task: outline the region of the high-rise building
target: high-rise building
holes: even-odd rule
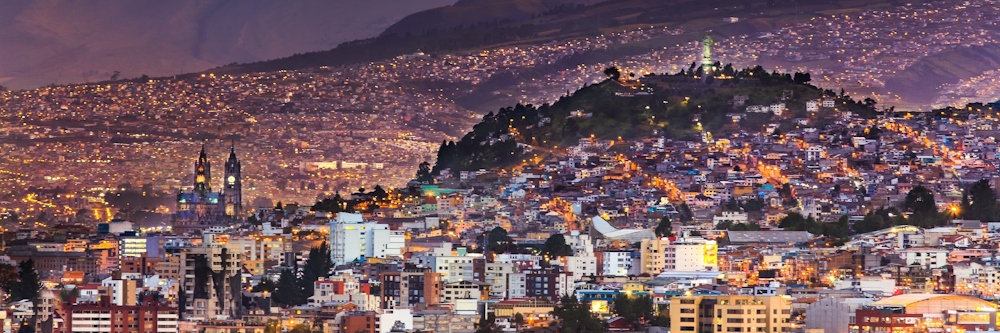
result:
[[[398,272],[382,272],[379,278],[382,285],[382,298],[381,305],[383,309],[408,308],[414,308],[420,310],[425,309],[427,305],[436,304],[441,302],[442,279],[440,274],[432,272],[430,268],[408,268]]]
[[[665,271],[685,272],[704,271],[714,270],[718,267],[717,252],[717,243],[713,240],[707,240],[700,238],[684,238],[672,243],[666,247],[665,258]]]
[[[98,303],[81,303],[69,302],[63,306],[66,314],[64,318],[64,324],[54,330],[59,333],[93,332],[116,333],[136,332],[145,333],[178,333],[178,309],[164,305],[149,298],[144,300],[138,304],[124,305],[113,304],[108,297],[103,297]]]
[[[382,332],[379,321],[379,314],[373,311],[368,311],[364,312],[352,312],[345,315],[341,318],[341,323],[339,332],[348,333],[355,333],[360,332],[371,333]]]
[[[242,285],[243,251],[230,243],[217,239],[217,235],[207,234],[200,245],[183,249],[179,254],[179,275],[181,288],[178,293],[179,297],[183,297],[185,306],[180,309],[183,313],[185,319],[198,319],[202,320],[217,319],[239,318],[242,312],[241,301]]]
[[[388,225],[371,222],[365,222],[360,214],[350,213],[339,213],[336,219],[331,221],[330,228],[330,246],[333,265],[340,265],[361,258],[381,258],[398,257],[402,255],[402,250],[406,245],[406,236],[404,231],[390,230]]]
[[[787,296],[720,295],[711,296],[679,296],[671,299],[670,313],[671,329],[676,332],[709,333],[749,332],[754,333],[779,333],[791,331],[791,299]]]
[[[641,272],[653,275],[661,273],[666,267],[666,256],[667,248],[670,244],[669,238],[663,238],[645,239],[640,242],[640,250]]]

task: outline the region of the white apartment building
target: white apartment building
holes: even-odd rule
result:
[[[631,268],[632,264],[631,252],[625,251],[605,251],[603,255],[602,271],[604,276],[628,276],[629,269]]]
[[[591,276],[597,276],[597,258],[593,255],[578,255],[565,257],[561,259],[567,272],[573,273],[572,276],[578,281]]]
[[[508,275],[507,284],[507,299],[527,297],[527,273],[513,273]]]
[[[491,284],[490,295],[489,295],[491,299],[500,299],[500,300],[509,298],[507,295],[508,288],[507,284],[509,276],[515,273],[516,267],[509,264],[493,262],[494,263],[485,263],[484,272],[483,281]]]
[[[354,213],[339,213],[336,219],[330,222],[330,243],[332,262],[337,266],[361,258],[384,258],[401,256],[402,250],[405,246],[405,232],[388,230],[388,225],[371,222],[365,222],[360,214]]]
[[[706,271],[714,270],[718,267],[717,258],[717,245],[715,241],[698,238],[685,238],[668,245],[664,254],[665,268],[666,271],[678,271],[683,272]]]
[[[932,268],[936,268],[941,267],[947,264],[949,250],[941,248],[911,248],[900,251],[900,255],[904,260],[905,264],[910,265],[915,263],[922,266],[928,266]]]

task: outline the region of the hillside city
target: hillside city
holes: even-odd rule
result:
[[[934,54],[995,43],[999,14],[994,0],[900,4],[834,13],[772,31],[699,42],[685,41],[692,32],[676,26],[647,26],[569,40],[448,55],[417,53],[360,65],[271,72],[141,78],[0,93],[0,286],[4,332],[338,333],[449,332],[899,333],[997,331],[1000,282],[1000,177],[1000,101],[993,102],[1000,68],[937,87],[933,110],[897,110],[887,82]],[[676,46],[607,61],[579,62],[585,55],[610,54],[630,47],[677,40]],[[495,104],[511,106],[485,115],[474,108]]]

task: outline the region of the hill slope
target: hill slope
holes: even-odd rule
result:
[[[926,57],[904,70],[899,71],[886,81],[886,89],[899,95],[909,102],[920,103],[929,103],[933,102],[939,87],[943,85],[956,83],[963,79],[976,76],[986,71],[1000,68],[1000,45],[994,44],[989,44],[982,46],[974,45],[943,52]]]
[[[759,67],[726,74],[737,79],[713,81],[706,85],[696,78],[678,75],[648,76],[636,81],[608,80],[582,88],[550,105],[519,105],[501,109],[496,113],[490,112],[459,141],[441,145],[433,172],[450,168],[454,171],[513,166],[527,161],[529,151],[558,154],[587,137],[605,140],[633,140],[655,137],[696,140],[706,134],[723,138],[742,131],[759,132],[765,124],[777,123],[787,130],[795,118],[806,118],[812,126],[821,127],[833,120],[835,112],[805,112],[806,101],[822,98],[835,98],[841,111],[851,111],[865,117],[872,117],[876,114],[875,105],[855,102],[847,96],[838,96],[833,92],[793,81],[793,76],[767,72]],[[788,109],[780,117],[767,113],[745,113],[737,124],[726,114],[744,111],[745,107],[734,106],[731,102],[735,94],[749,96],[748,105],[769,105],[773,103],[784,103]]]
[[[601,1],[598,0],[460,0],[455,5],[436,8],[412,14],[402,19],[385,30],[381,35],[390,35],[395,34],[404,35],[409,34],[414,35],[421,34],[429,30],[441,30],[448,29],[458,26],[487,22],[510,21],[526,20],[538,15],[561,8],[571,8],[577,5],[590,5]]]
[[[122,77],[134,77],[144,74],[159,76],[200,71],[224,64],[278,58],[291,54],[333,48],[341,42],[374,36],[407,14],[454,3],[456,0],[310,0],[296,1],[262,0],[249,1],[215,0],[126,1],[112,0],[74,1],[70,0],[12,0],[0,2],[0,75],[0,84],[13,88],[25,88],[43,85],[105,80],[118,70]]]

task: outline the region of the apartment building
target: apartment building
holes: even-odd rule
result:
[[[787,296],[717,295],[719,296],[682,296],[671,298],[670,317],[672,331],[679,332],[704,333],[768,333],[791,332],[791,299]]]

